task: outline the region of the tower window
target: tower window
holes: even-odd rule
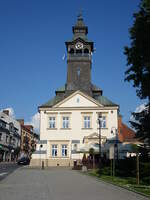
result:
[[[72,47],[69,52],[70,54],[74,54],[74,49]]]
[[[87,49],[84,49],[84,53],[87,54],[89,53],[89,49],[85,48]]]
[[[77,74],[79,78],[80,75],[80,69],[77,69]]]
[[[77,49],[76,52],[76,54],[82,54],[82,50],[81,49]]]

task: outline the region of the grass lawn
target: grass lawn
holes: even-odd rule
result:
[[[113,177],[105,175],[101,175],[101,177],[98,173],[98,170],[90,170],[92,171],[88,171],[88,173],[89,175],[94,176],[104,181],[111,183],[115,185],[121,186],[125,188],[129,189],[133,191],[135,191],[148,195],[150,198],[150,186],[146,185],[137,185],[136,182],[136,178],[130,177],[124,177],[126,178],[120,177]]]

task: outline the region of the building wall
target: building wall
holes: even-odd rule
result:
[[[97,121],[99,114],[106,118],[106,127],[100,129],[102,138],[111,138],[115,136],[111,133],[112,128],[118,129],[118,106],[110,107],[105,107],[101,105],[91,97],[87,96],[82,93],[77,91],[72,95],[62,101],[51,108],[40,108],[40,141],[44,143],[40,149],[40,143],[37,147],[36,152],[32,155],[32,159],[47,159],[48,161],[47,166],[56,165],[64,166],[66,162],[66,166],[70,165],[75,160],[81,160],[84,154],[80,153],[76,153],[74,150],[74,144],[77,144],[77,149],[83,148],[85,144],[84,141],[84,137],[92,135],[94,133],[99,133],[99,126]],[[90,122],[91,126],[88,128],[84,128],[84,116],[90,116]],[[63,128],[63,117],[69,117],[69,128]],[[49,127],[49,117],[55,117],[55,125],[54,129]],[[57,156],[55,157],[52,156],[52,145],[57,145]],[[62,156],[62,145],[67,145],[67,156],[65,157]]]
[[[0,155],[0,160],[3,161],[1,160],[5,161],[12,160],[16,159],[18,152],[18,148],[16,147],[20,147],[20,142],[21,130],[19,122],[14,119],[13,117],[9,116],[9,111],[5,112],[0,112],[0,118],[4,123],[5,121],[5,127],[1,127],[1,124],[0,127],[0,132],[2,135],[0,143],[2,147],[1,146]],[[7,142],[6,140],[7,137]]]
[[[97,123],[98,113],[101,112],[106,116],[106,128],[102,128],[101,130],[102,136],[107,136],[105,137],[109,138],[113,137],[111,130],[112,127],[118,128],[117,119],[117,110],[100,110],[96,109],[98,110],[79,110],[53,111],[49,111],[46,113],[43,111],[40,112],[41,116],[40,138],[42,140],[54,140],[56,139],[61,140],[65,139],[70,140],[74,139],[82,140],[84,136],[87,136],[95,132],[97,133],[98,131],[98,125]],[[83,124],[83,116],[85,116],[86,115],[90,115],[91,117],[91,124],[92,124],[90,129],[84,129]],[[69,129],[63,129],[62,126],[62,116],[65,116],[63,115],[71,117],[70,118],[70,125]],[[56,117],[56,128],[54,129],[49,129],[48,124],[48,119],[51,115]],[[110,112],[113,111],[113,113]]]
[[[21,135],[21,129],[20,124],[17,120],[6,114],[2,112],[0,112],[0,118],[2,118],[2,120],[3,120],[9,124],[9,123],[13,123],[14,124],[14,128],[15,126],[18,130],[18,134]]]
[[[117,109],[99,110],[101,109],[89,110],[66,110],[60,111],[62,109],[59,109],[59,111],[50,110],[46,112],[44,111],[40,111],[41,117],[40,136],[40,140],[46,140],[48,141],[47,146],[47,159],[51,159],[51,144],[57,144],[60,152],[60,144],[67,144],[68,146],[68,151],[69,155],[68,155],[70,159],[81,159],[79,155],[71,155],[72,145],[72,140],[79,140],[80,144],[77,146],[81,146],[83,142],[83,138],[95,132],[96,134],[99,131],[97,121],[99,111],[100,112],[102,112],[106,117],[106,128],[102,129],[101,130],[101,135],[107,138],[111,138],[115,136],[111,133],[112,126],[113,127],[118,128],[117,117]],[[85,116],[86,115],[90,115],[91,117],[91,124],[92,124],[90,129],[84,129],[83,126],[83,116]],[[54,129],[49,129],[48,124],[48,119],[51,115],[56,117],[56,128]],[[70,120],[69,121],[70,124],[69,129],[63,129],[62,126],[62,116],[69,116]],[[59,152],[59,158],[61,157]],[[66,142],[63,141],[66,140]]]

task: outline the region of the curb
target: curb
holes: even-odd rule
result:
[[[87,175],[94,178],[95,179],[101,182],[109,184],[115,186],[122,188],[135,193],[145,197],[150,198],[150,196],[143,193],[137,191],[131,188],[130,188],[116,184],[108,181],[106,181],[93,175],[91,175],[86,172],[80,172],[82,171],[78,172],[81,173],[83,175]]]

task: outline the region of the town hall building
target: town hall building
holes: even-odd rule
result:
[[[99,139],[99,130],[101,134],[101,144],[105,144],[106,140],[114,137],[114,133],[111,128],[118,129],[118,114],[119,106],[107,98],[103,94],[103,90],[95,85],[91,82],[92,54],[94,50],[94,43],[88,39],[88,28],[84,23],[82,15],[79,15],[76,23],[72,28],[73,36],[72,40],[65,42],[67,53],[67,79],[65,85],[55,91],[55,96],[46,103],[38,107],[40,114],[40,141],[35,152],[32,156],[31,165],[35,166],[39,166],[43,160],[45,166],[73,166],[74,161],[81,160],[85,151],[87,154],[91,147],[98,151]],[[98,119],[100,115],[101,117],[100,127],[99,128]]]

